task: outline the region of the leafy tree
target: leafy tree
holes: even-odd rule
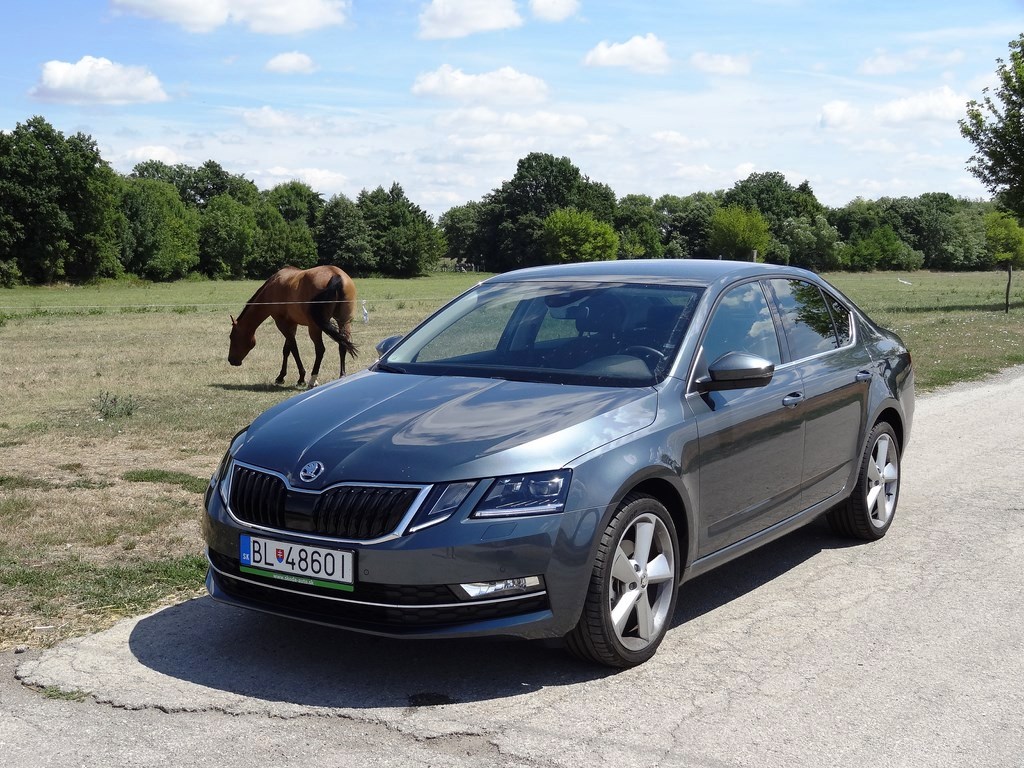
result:
[[[560,263],[568,263],[611,260],[615,259],[618,246],[618,238],[611,225],[597,220],[593,214],[588,211],[579,211],[573,208],[556,209],[545,219],[543,227],[543,243],[549,262]]]
[[[121,261],[126,271],[154,280],[163,281],[183,278],[199,264],[198,213],[182,204],[175,187],[166,182],[145,178],[125,178],[123,185],[121,208],[125,221],[121,243]]]
[[[211,198],[202,214],[200,228],[200,270],[209,277],[238,279],[244,275],[244,266],[253,257],[257,234],[257,222],[254,210],[225,193]]]
[[[321,194],[315,191],[307,184],[300,181],[294,180],[277,185],[264,193],[265,200],[277,207],[287,222],[304,221],[311,231],[315,229],[318,218],[324,206],[324,202]]]
[[[817,214],[812,218],[805,216],[792,217],[783,222],[778,240],[788,255],[787,263],[819,272],[838,269],[842,266],[844,245],[840,240],[838,230],[829,224],[824,214]]]
[[[1004,266],[1007,272],[1007,281],[1005,307],[1005,312],[1009,312],[1013,267],[1024,268],[1024,231],[1014,217],[1001,212],[991,212],[985,216],[986,236],[987,240],[994,254],[995,261]]]
[[[228,195],[237,201],[246,205],[255,205],[260,195],[254,183],[240,175],[231,174],[213,160],[209,160],[197,169],[185,164],[177,164],[172,166],[157,160],[149,160],[138,163],[133,169],[131,176],[137,178],[145,178],[169,182],[175,186],[183,202],[192,207],[202,210],[215,196]]]
[[[868,237],[875,230],[888,223],[886,213],[882,205],[875,201],[857,197],[842,207],[828,211],[827,216],[829,223],[836,227],[842,240],[848,243]]]
[[[653,200],[648,195],[625,195],[618,203],[615,210],[614,225],[619,238],[619,259],[654,258],[662,258],[664,254],[664,247],[661,242],[661,218]]]
[[[721,204],[719,194],[699,192],[685,197],[670,195],[664,195],[656,201],[655,206],[659,213],[662,241],[665,247],[665,256],[673,258],[712,258],[708,245],[710,239],[714,214]]]
[[[714,211],[709,242],[709,248],[711,253],[722,258],[746,261],[754,261],[756,256],[764,253],[772,242],[768,223],[759,211],[746,209],[737,205],[726,205]]]
[[[480,224],[483,206],[480,202],[471,201],[463,205],[451,208],[441,216],[438,223],[445,236],[447,245],[446,256],[460,264],[478,265],[482,250]]]
[[[758,210],[768,223],[772,234],[778,236],[783,222],[787,219],[802,216],[812,217],[824,211],[810,187],[809,183],[805,181],[798,187],[793,187],[781,172],[751,173],[746,179],[736,182],[732,188],[723,195],[723,206],[738,206],[751,210]]]
[[[544,230],[545,219],[555,210],[572,207],[582,211],[595,207],[594,216],[608,217],[607,205],[610,189],[585,179],[578,168],[566,157],[557,158],[546,153],[532,153],[519,160],[515,175],[484,198],[480,218],[480,235],[485,268],[492,271],[503,271],[519,267],[543,264],[548,260]]]
[[[79,133],[67,138],[41,117],[35,116],[9,133],[0,132],[0,261],[5,283],[20,278],[32,283],[45,283],[60,279],[83,281],[98,276],[116,276],[121,269],[117,254],[119,179],[103,160],[92,137]]]
[[[265,200],[261,199],[252,207],[256,225],[255,237],[252,250],[249,254],[243,257],[243,273],[246,278],[266,279],[279,269],[289,263],[288,257],[292,233],[288,224],[277,208]]]
[[[913,271],[921,268],[923,261],[923,254],[913,249],[898,236],[891,226],[885,225],[874,230],[867,236],[854,241],[847,250],[847,261],[846,268],[853,271],[869,271],[879,269]]]
[[[612,224],[617,207],[616,195],[609,185],[591,180],[584,175],[576,196],[576,206],[579,210],[591,212],[596,220]]]
[[[993,91],[986,87],[982,90],[983,98],[979,101],[973,99],[966,104],[967,115],[959,121],[960,133],[973,144],[975,149],[967,164],[968,170],[1020,217],[1024,214],[1024,110],[1024,32],[1009,44],[1009,60],[997,59],[997,85]]]
[[[400,186],[396,181],[387,192],[381,186],[370,192],[363,190],[357,200],[358,207],[369,230],[370,240],[379,270],[388,275],[406,277],[419,275],[434,267],[445,251],[444,236],[425,212],[409,200]]]
[[[357,204],[345,196],[340,194],[332,197],[325,205],[321,211],[315,233],[315,238],[318,256],[318,263],[338,265],[354,276],[364,276],[372,274],[377,266],[370,239],[370,232]]]

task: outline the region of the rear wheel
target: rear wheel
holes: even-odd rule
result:
[[[622,503],[603,534],[598,550],[582,615],[577,625],[566,637],[568,649],[581,658],[610,666],[623,668],[637,665],[652,657],[666,634],[675,608],[679,565],[678,539],[674,523],[666,508],[658,500],[643,494],[630,494]]]
[[[898,501],[900,478],[900,466],[899,445],[892,427],[887,422],[880,422],[872,429],[867,441],[856,486],[846,503],[828,512],[827,519],[833,531],[841,535],[867,540],[877,540],[884,536],[891,525]]]

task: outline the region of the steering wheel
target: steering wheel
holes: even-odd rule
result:
[[[630,355],[641,358],[652,370],[658,365],[666,359],[665,354],[658,350],[651,347],[640,345],[633,345],[623,350],[623,354]]]

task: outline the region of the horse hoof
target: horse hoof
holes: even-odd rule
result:
[[[279,386],[284,384],[284,380],[283,378],[279,378],[274,381],[274,384]]]
[[[309,382],[308,387],[310,389],[311,389],[319,385],[319,384],[318,380],[314,379]]]

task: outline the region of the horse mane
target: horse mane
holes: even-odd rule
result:
[[[236,319],[236,321],[241,321],[252,304],[257,303],[257,301],[266,289],[272,278],[272,276],[264,282],[246,303]]]

